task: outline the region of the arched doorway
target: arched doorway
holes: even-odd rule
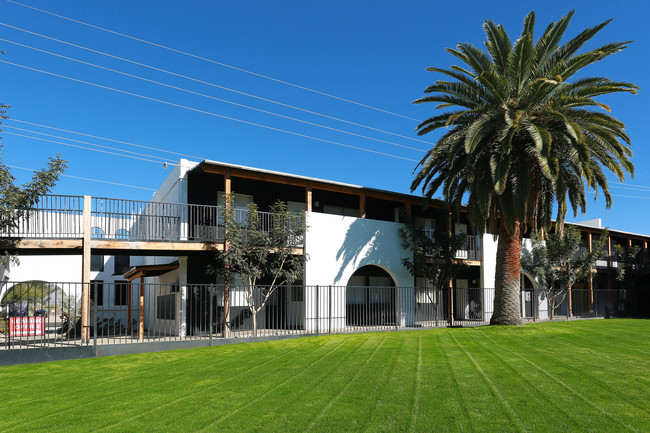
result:
[[[368,265],[360,268],[350,277],[346,286],[346,325],[351,326],[381,326],[396,325],[396,307],[395,284],[394,280],[388,272],[379,266]]]
[[[531,319],[535,317],[535,299],[536,299],[533,280],[526,274],[522,273],[521,276],[521,297],[522,317]]]

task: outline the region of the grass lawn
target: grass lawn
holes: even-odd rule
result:
[[[269,431],[347,432],[352,431],[458,432],[463,431],[494,432],[522,431],[539,432],[650,432],[650,320],[626,320],[620,319],[546,323],[516,327],[449,329],[309,337],[292,340],[51,363],[0,368],[0,380],[4,396],[0,410],[0,432],[101,431],[204,431],[208,432]]]

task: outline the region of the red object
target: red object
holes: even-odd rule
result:
[[[39,336],[45,334],[45,326],[44,317],[9,317],[9,336],[17,337],[28,336]]]

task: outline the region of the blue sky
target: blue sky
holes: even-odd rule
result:
[[[535,8],[538,32],[573,8],[577,10],[567,33],[568,37],[610,18],[614,19],[586,48],[593,48],[612,41],[634,40],[629,48],[587,69],[586,74],[633,82],[642,88],[638,95],[620,95],[602,99],[625,124],[632,141],[637,175],[623,185],[611,183],[615,207],[606,211],[603,199],[588,202],[588,213],[570,221],[601,217],[605,225],[623,231],[650,233],[647,214],[650,209],[650,151],[647,146],[650,36],[645,26],[650,10],[643,2],[609,1],[479,2],[295,1],[194,1],[190,2],[114,0],[110,2],[17,0],[31,8],[0,0],[0,47],[5,53],[0,62],[0,101],[12,106],[2,134],[6,165],[39,169],[56,151],[69,161],[68,171],[53,193],[148,200],[169,172],[162,162],[175,163],[182,153],[197,161],[203,158],[408,193],[415,165],[438,136],[417,137],[413,131],[418,122],[434,114],[432,105],[411,105],[438,76],[424,69],[428,66],[447,67],[457,62],[444,49],[465,41],[483,46],[482,22],[487,18],[504,25],[513,38],[519,34],[524,16]],[[128,157],[67,146],[62,143],[122,154],[129,150]],[[28,180],[30,172],[18,169],[13,172],[20,181]],[[264,113],[230,103],[240,104],[277,114]],[[104,31],[78,22],[107,29],[133,38]]]

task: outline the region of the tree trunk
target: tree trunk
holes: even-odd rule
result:
[[[569,285],[567,287],[567,295],[568,299],[567,306],[567,315],[568,317],[572,317],[573,316],[572,307],[572,287],[573,286]]]
[[[495,288],[494,309],[490,324],[495,325],[522,325],[521,308],[520,285],[520,268],[522,235],[520,223],[516,222],[514,233],[510,234],[502,223],[499,228],[499,236],[497,248],[496,266],[495,273]]]
[[[223,311],[222,336],[224,338],[230,338],[230,294],[230,284],[226,283],[224,286]]]
[[[252,336],[255,337],[257,337],[257,322],[256,317],[257,313],[256,311],[252,311],[252,316],[253,332]]]

